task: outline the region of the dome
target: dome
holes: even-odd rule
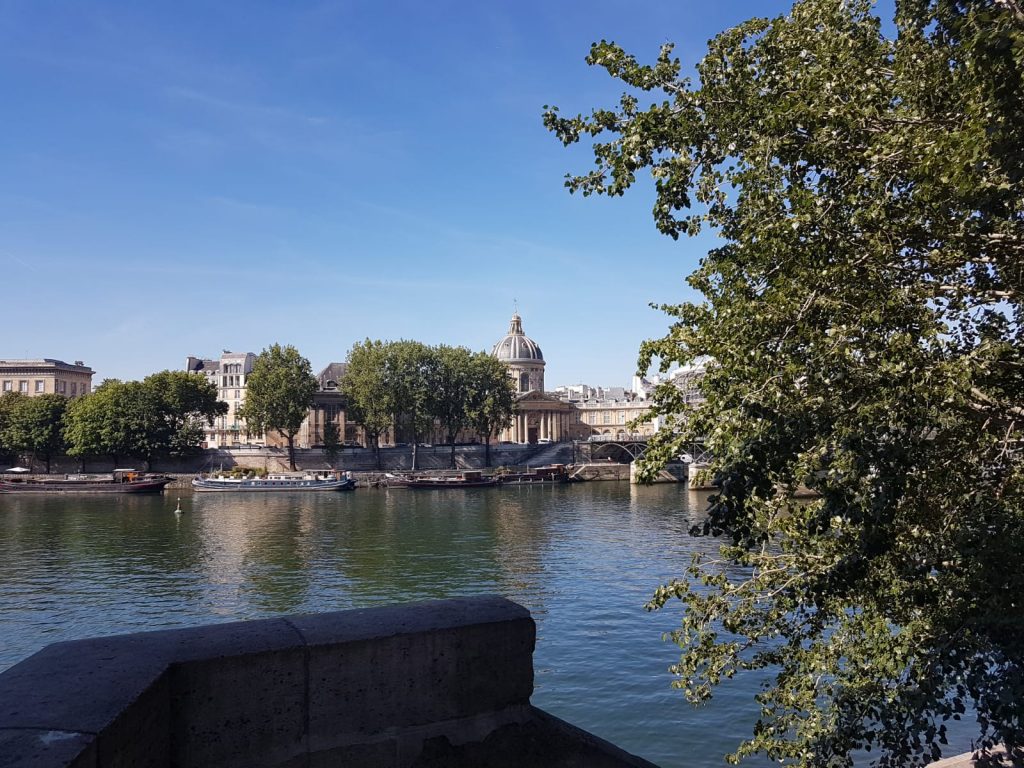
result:
[[[508,334],[493,347],[492,354],[498,359],[506,362],[517,361],[543,361],[543,356],[540,348],[537,343],[525,335],[522,328],[521,318],[517,313],[512,316]]]

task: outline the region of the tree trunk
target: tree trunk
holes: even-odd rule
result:
[[[491,466],[490,457],[490,438],[488,435],[485,439],[485,468],[489,468]]]
[[[412,464],[411,469],[414,471],[418,469],[417,462],[418,464],[418,436],[414,431],[413,435],[412,454]]]
[[[381,470],[380,443],[380,435],[378,434],[373,437],[373,448],[375,455],[375,464],[377,471]]]
[[[294,434],[287,434],[288,447],[289,465],[291,471],[296,471],[294,441]]]
[[[450,448],[450,455],[451,469],[456,469],[456,454],[455,447],[454,436],[449,436]]]

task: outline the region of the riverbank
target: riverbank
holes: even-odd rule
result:
[[[580,481],[630,481],[630,465],[609,463],[603,464],[569,465],[567,469],[570,475],[576,474]],[[357,484],[357,488],[378,488],[387,487],[389,474],[393,478],[395,473],[380,471],[350,471],[351,475]],[[197,473],[164,473],[175,479],[167,487],[167,491],[191,490],[191,481]],[[399,475],[414,475],[422,477],[442,476],[452,474],[453,470],[425,470],[413,472],[404,472]],[[510,467],[516,471],[526,471],[528,467]]]
[[[65,456],[57,457],[51,462],[50,475],[73,473],[106,473],[120,467],[134,467],[171,475],[192,475],[213,470],[241,467],[274,471],[287,471],[290,465],[287,448],[266,447],[208,450],[186,457],[163,457],[153,460],[148,466],[145,460],[129,457],[98,456],[81,458]],[[574,462],[573,443],[551,444],[500,444],[491,446],[489,453],[483,445],[454,446],[455,469],[481,469],[504,466],[517,467],[556,463],[569,464]],[[341,448],[332,462],[322,449],[296,449],[295,454],[296,467],[302,471],[333,468],[356,472],[390,472],[411,471],[413,466],[413,449],[410,445],[380,448],[379,453],[365,448]],[[417,471],[440,471],[452,469],[452,446],[417,446],[416,451]],[[31,468],[42,475],[40,464]]]

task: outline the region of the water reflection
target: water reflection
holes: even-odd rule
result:
[[[679,486],[637,487],[621,483],[457,491],[362,490],[347,494],[239,496],[215,494],[182,494],[182,516],[173,515],[177,497],[126,497],[115,499],[0,498],[0,669],[55,640],[128,631],[487,592],[505,594],[529,607],[538,623],[535,703],[662,765],[692,765],[695,743],[709,766],[735,745],[742,724],[751,721],[753,685],[738,686],[722,694],[714,705],[694,712],[671,687],[666,669],[679,652],[660,637],[678,624],[678,607],[651,615],[642,609],[656,585],[681,574],[695,548],[715,545],[685,535],[706,497]]]

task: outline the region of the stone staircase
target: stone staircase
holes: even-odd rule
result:
[[[524,462],[532,466],[541,466],[551,464],[568,464],[572,462],[573,456],[573,446],[571,442],[559,442],[561,443],[542,444],[537,446],[524,457]]]

